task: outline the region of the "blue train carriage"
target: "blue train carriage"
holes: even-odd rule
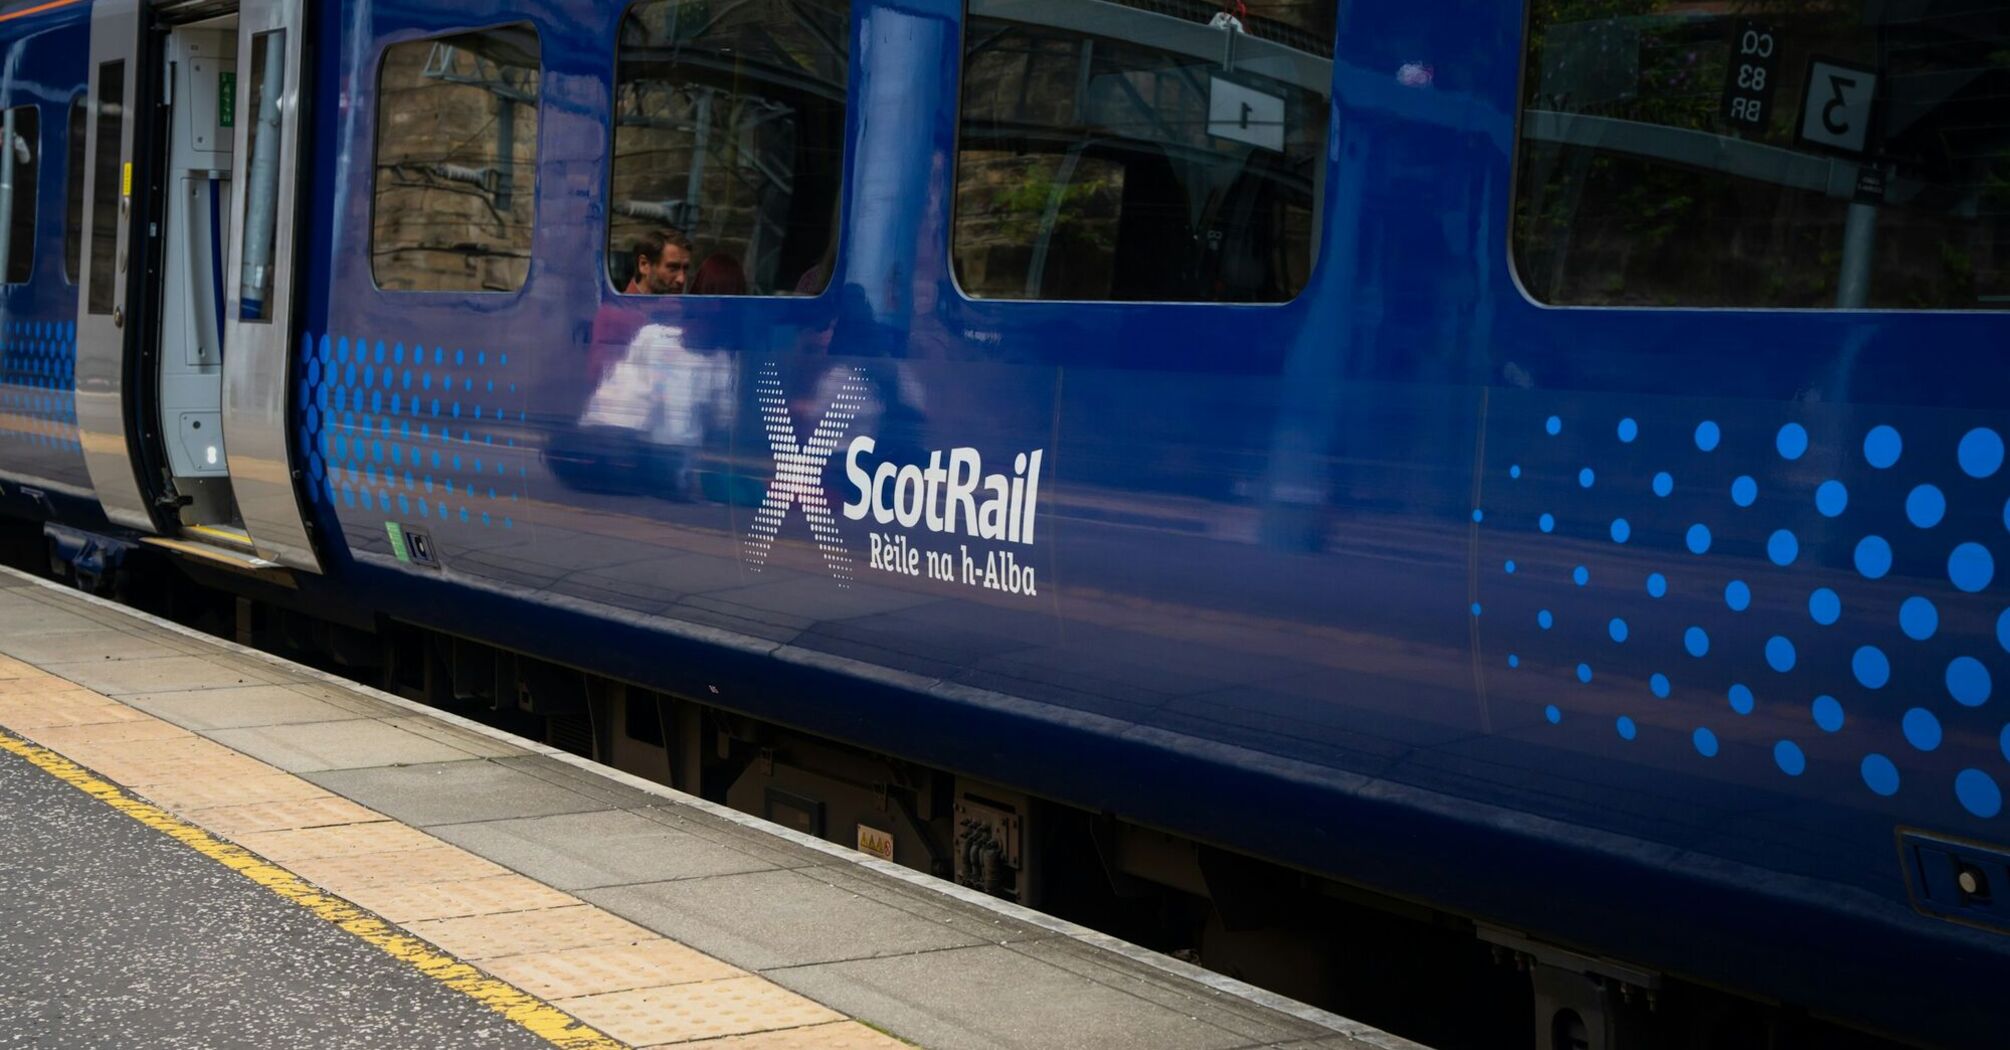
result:
[[[87,169],[81,151],[87,110],[80,55],[88,39],[85,9],[0,13],[0,31],[8,42],[7,74],[0,90],[0,140],[9,144],[0,160],[0,276],[4,320],[0,320],[0,451],[17,497],[48,512],[58,499],[85,506],[95,503],[83,463],[74,396],[76,288],[85,247],[79,232],[81,188]]]
[[[1285,990],[1455,1045],[1496,1045],[1502,1029],[1362,978],[1360,957],[1429,985],[1489,948],[1528,967],[1536,1045],[1630,1045],[1674,1031],[1710,1046],[1818,1018],[1926,1042],[1986,1045],[2000,1037],[2010,948],[2010,725],[1993,679],[2006,665],[2003,369],[2010,273],[2005,4],[1463,4],[1431,14],[1395,1],[989,0],[374,4],[243,1],[21,5],[2,13],[6,301],[0,464],[10,502],[92,575],[136,542],[211,587],[269,607],[303,639],[433,700],[486,703],[573,748],[993,892],[1067,911],[1110,898],[1175,901],[1136,934]],[[1379,940],[1366,913],[1437,917]]]

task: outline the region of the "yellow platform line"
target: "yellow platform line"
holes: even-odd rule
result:
[[[94,798],[130,818],[172,838],[326,922],[336,926],[431,979],[470,998],[541,1039],[565,1050],[626,1050],[626,1045],[580,1022],[568,1014],[506,982],[490,976],[340,898],[326,894],[293,873],[135,797],[54,751],[0,731],[0,749],[18,755],[54,778]]]

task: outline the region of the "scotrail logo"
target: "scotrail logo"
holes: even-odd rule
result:
[[[928,450],[925,463],[882,457],[874,436],[863,433],[850,439],[843,470],[856,494],[841,507],[845,518],[858,523],[871,518],[867,570],[1037,597],[1036,571],[1025,549],[1034,546],[1044,449],[1014,453],[1009,472],[984,473],[985,458],[976,447]],[[776,367],[764,366],[755,386],[774,463],[774,474],[742,548],[751,570],[762,571],[792,507],[799,506],[827,568],[842,588],[854,580],[853,554],[840,529],[823,482],[836,451],[852,423],[868,409],[872,395],[868,379],[857,367],[843,369],[832,402],[806,441],[800,441]]]
[[[792,505],[800,505],[827,568],[842,587],[848,587],[853,577],[852,560],[822,486],[822,474],[849,426],[867,404],[868,388],[864,376],[855,368],[847,368],[831,404],[806,441],[800,444],[776,366],[764,366],[755,386],[774,463],[774,473],[745,542],[745,557],[752,571],[761,571]]]

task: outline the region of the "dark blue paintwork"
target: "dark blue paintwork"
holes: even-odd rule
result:
[[[1973,430],[2010,431],[2001,315],[1538,308],[1518,290],[1505,247],[1522,26],[1516,5],[1362,0],[1342,4],[1321,258],[1306,292],[1285,306],[976,302],[956,291],[946,258],[954,169],[961,4],[854,0],[841,244],[832,286],[816,298],[630,300],[607,285],[603,253],[614,5],[575,3],[318,5],[297,402],[298,460],[329,573],[309,590],[1317,870],[1568,944],[1927,1039],[1984,1044],[1999,1030],[2010,937],[1923,915],[1910,904],[1895,834],[1906,827],[1982,843],[2010,841],[1987,785],[2010,785],[2009,696],[1985,695],[1964,656],[2004,680],[2006,579],[1972,577],[1961,543],[2010,558],[2010,475],[1961,443]],[[368,268],[376,62],[388,43],[518,20],[538,28],[543,59],[535,256],[520,292],[477,295],[380,292]],[[855,578],[840,587],[795,505],[762,572],[747,554],[773,464],[757,391],[772,366],[801,439],[829,402],[817,376],[855,367],[873,405],[850,426],[904,461],[968,445],[994,470],[1031,448],[1045,451],[1032,597],[896,576],[865,567],[866,529],[839,517]],[[685,345],[729,363],[737,421],[707,447],[686,499],[664,499],[678,465],[620,452],[554,467],[610,379],[594,376],[592,334],[602,312],[681,328]],[[429,533],[443,569],[394,559],[386,521]],[[1923,483],[1939,489],[1946,511],[1927,528],[1907,519],[1907,499]],[[1900,625],[1907,598],[1932,602],[1936,629],[1921,641]],[[1875,535],[1893,551],[1887,572],[1859,569],[1857,549]],[[833,508],[849,498],[840,449],[823,477]],[[1881,653],[1891,681],[1874,689],[1854,670]],[[1815,496],[1830,481],[1849,493],[1833,517]],[[1880,425],[1902,436],[1898,460],[1884,467]],[[1398,82],[1405,63],[1432,67],[1428,86]]]
[[[88,497],[91,488],[78,441],[73,390],[77,289],[65,273],[65,209],[69,174],[68,127],[71,102],[85,93],[85,56],[88,44],[88,8],[81,5],[0,27],[8,76],[0,79],[0,108],[39,105],[36,233],[31,275],[28,283],[0,286],[0,312],[4,312],[0,341],[0,455],[10,476],[44,489]]]

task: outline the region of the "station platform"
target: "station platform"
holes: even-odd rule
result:
[[[0,568],[0,822],[0,1046],[656,1047],[723,1048],[998,1048],[1406,1050],[1415,1044],[1184,963],[510,735],[29,576]]]

